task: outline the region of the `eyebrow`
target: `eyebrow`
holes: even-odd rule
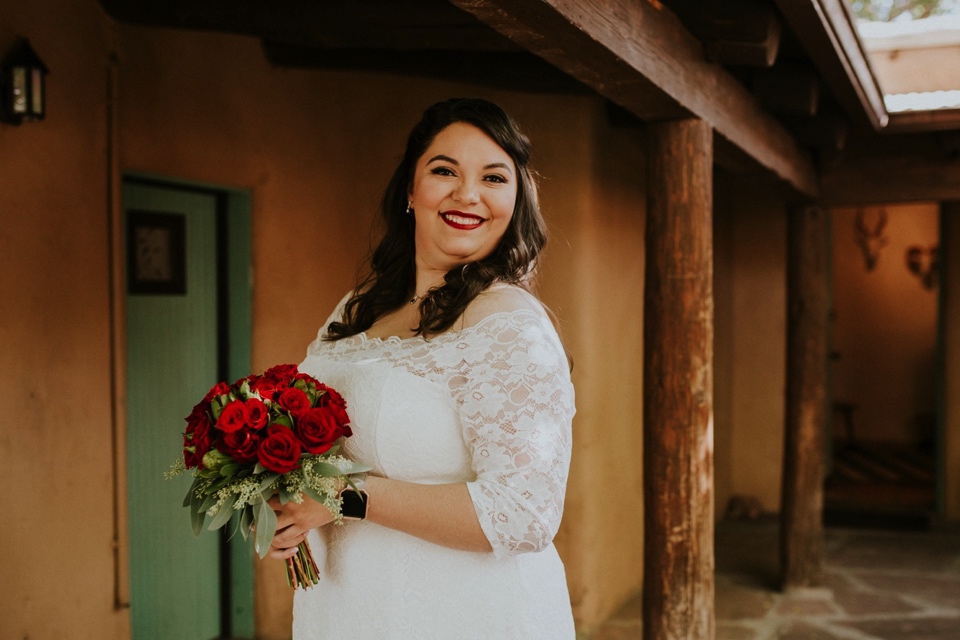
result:
[[[451,157],[442,154],[438,154],[428,160],[427,164],[430,164],[436,161],[445,161],[459,167],[459,162]],[[512,174],[512,170],[508,164],[499,162],[486,165],[482,168],[486,170],[496,168],[501,168],[506,170]]]

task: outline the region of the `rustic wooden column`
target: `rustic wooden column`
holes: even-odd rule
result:
[[[649,127],[649,174],[646,231],[646,272],[644,314],[644,475],[645,494],[643,632],[645,640],[712,640],[714,636],[713,475],[713,411],[712,162],[712,130],[705,122],[693,119],[658,123]]]
[[[818,586],[821,582],[824,553],[823,504],[827,311],[827,213],[822,207],[811,205],[794,208],[789,212],[787,286],[786,421],[782,488],[780,543],[783,588]]]

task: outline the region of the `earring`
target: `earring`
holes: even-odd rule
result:
[[[410,214],[413,213],[412,204],[411,200],[410,202],[409,200],[408,203],[406,210],[406,214]]]

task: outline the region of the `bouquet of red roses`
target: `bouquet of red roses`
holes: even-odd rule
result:
[[[184,507],[189,507],[193,532],[198,536],[208,518],[210,531],[227,525],[234,513],[239,513],[238,527],[245,539],[251,530],[255,530],[255,547],[262,559],[266,554],[276,530],[276,516],[266,501],[278,493],[281,503],[300,502],[305,494],[327,507],[341,521],[339,492],[345,484],[352,484],[349,474],[370,470],[337,454],[339,439],[352,436],[345,402],[339,393],[308,375],[299,372],[295,364],[271,367],[261,375],[251,375],[232,384],[217,383],[195,407],[186,419],[187,428],[183,436],[183,459],[176,461],[167,476],[172,477],[194,468],[194,480],[184,501]],[[287,583],[296,588],[312,586],[318,582],[318,570],[305,539],[299,546],[297,555],[287,560]]]

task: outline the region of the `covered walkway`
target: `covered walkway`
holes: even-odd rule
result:
[[[826,528],[825,588],[783,592],[778,591],[777,522],[770,518],[753,522],[719,522],[716,533],[716,639],[723,640],[953,640],[960,638],[960,531],[929,532]],[[588,640],[623,640],[640,637],[641,602],[639,594],[601,627]]]

